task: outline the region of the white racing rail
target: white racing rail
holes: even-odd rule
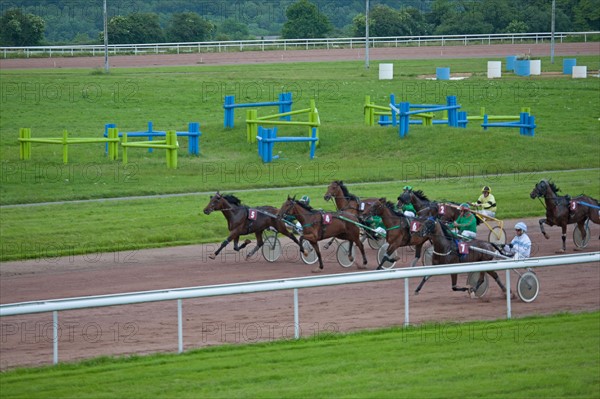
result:
[[[79,297],[7,304],[0,305],[0,317],[49,312],[53,312],[53,362],[58,364],[58,311],[133,304],[174,300],[178,300],[178,351],[183,353],[183,341],[182,300],[184,299],[253,293],[283,290],[293,290],[295,338],[300,338],[298,299],[298,289],[306,288],[404,279],[405,285],[405,326],[409,325],[409,278],[423,278],[421,277],[497,270],[506,270],[506,286],[510,288],[510,269],[534,268],[586,263],[594,263],[596,267],[600,265],[600,252],[590,252],[590,253],[533,258],[522,260],[504,260],[437,266],[429,266],[318,276],[207,286],[136,292],[107,295]],[[506,295],[507,311],[507,318],[511,319],[511,297],[509,288]]]

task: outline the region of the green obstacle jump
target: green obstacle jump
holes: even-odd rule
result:
[[[320,125],[320,119],[318,111],[315,104],[315,100],[311,99],[309,108],[259,117],[256,109],[247,110],[247,117],[246,121],[247,127],[247,139],[248,143],[256,143],[256,138],[258,135],[258,125],[283,126],[287,125],[306,126],[308,127],[308,137],[312,137],[312,129],[316,127],[317,146],[318,144],[318,129]],[[306,114],[308,115],[308,121],[299,121],[277,120],[281,117],[285,117]]]
[[[166,140],[157,140],[138,142],[128,142],[127,132],[123,132],[121,146],[123,150],[123,164],[128,164],[128,156],[127,152],[128,148],[149,148],[166,149],[166,156],[167,168],[176,169],[178,161],[177,153],[179,146],[176,131],[172,130],[166,132]]]
[[[77,138],[69,137],[68,132],[64,129],[62,138],[31,138],[31,128],[22,128],[19,130],[20,156],[20,160],[30,160],[32,155],[31,144],[33,143],[54,144],[63,145],[63,163],[68,164],[68,146],[76,144],[103,143],[108,143],[108,155],[110,160],[116,160],[118,157],[118,143],[119,141],[117,129],[109,129],[107,138]]]

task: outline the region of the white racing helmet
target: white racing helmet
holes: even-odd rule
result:
[[[518,222],[515,226],[515,229],[519,229],[523,231],[523,232],[527,232],[527,226],[526,224],[522,222]]]

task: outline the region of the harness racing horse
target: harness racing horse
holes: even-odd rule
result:
[[[240,200],[233,195],[221,195],[218,191],[215,195],[210,197],[210,201],[204,209],[204,214],[208,215],[214,211],[221,211],[226,219],[228,224],[229,236],[223,241],[218,249],[213,254],[209,255],[209,259],[215,259],[218,254],[233,240],[235,251],[239,251],[252,242],[247,238],[242,245],[238,245],[239,236],[255,233],[258,245],[247,254],[246,259],[255,254],[264,244],[262,234],[264,230],[272,227],[280,233],[290,238],[302,249],[299,241],[293,234],[288,231],[284,222],[276,217],[278,209],[271,206],[261,206],[254,208],[242,205]]]
[[[420,257],[423,244],[429,239],[410,234],[409,220],[400,212],[395,212],[393,203],[386,201],[386,198],[381,198],[372,205],[369,211],[368,215],[377,215],[381,217],[386,231],[386,240],[388,247],[386,252],[376,270],[381,270],[383,264],[387,261],[394,264],[397,260],[391,256],[397,248],[411,245],[415,245],[415,258],[411,264],[411,267],[415,265]]]
[[[586,238],[585,223],[588,218],[595,223],[600,225],[600,214],[597,200],[588,196],[582,195],[572,198],[569,195],[561,196],[556,195],[560,189],[551,181],[544,179],[536,184],[530,195],[532,199],[544,197],[546,211],[546,218],[539,220],[540,230],[547,240],[549,237],[544,228],[543,224],[550,226],[560,226],[562,230],[562,249],[556,253],[564,253],[566,250],[566,241],[567,225],[576,223],[582,237]],[[593,206],[580,205],[579,202],[588,204]]]
[[[501,249],[489,242],[474,239],[466,243],[459,243],[448,228],[438,220],[429,217],[424,223],[417,228],[416,235],[429,238],[432,241],[434,249],[432,260],[433,265],[450,264],[465,262],[489,261],[494,259],[493,253],[497,252],[501,253]],[[485,272],[481,272],[475,288],[457,287],[457,274],[451,274],[452,291],[465,291],[476,292],[484,281]],[[506,288],[501,281],[498,274],[494,271],[486,271],[494,279],[503,292],[506,293]],[[425,276],[415,291],[417,295],[430,276]],[[482,253],[470,248],[473,247],[484,250],[490,253]]]
[[[302,225],[303,232],[300,238],[300,243],[301,249],[304,240],[310,242],[314,249],[317,255],[319,263],[318,268],[311,270],[316,273],[322,271],[324,267],[318,243],[318,241],[332,237],[339,238],[350,242],[349,252],[349,260],[353,262],[352,251],[352,244],[355,244],[359,249],[363,258],[363,264],[358,266],[359,269],[366,269],[367,260],[362,242],[360,240],[360,228],[355,224],[350,221],[343,220],[340,217],[350,220],[356,220],[356,217],[349,213],[338,212],[334,213],[328,213],[316,210],[311,207],[288,196],[287,200],[283,204],[279,210],[278,217],[283,218],[288,215],[294,216]]]

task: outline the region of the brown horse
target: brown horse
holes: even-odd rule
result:
[[[571,198],[569,195],[561,196],[556,195],[560,189],[551,181],[544,179],[536,184],[529,196],[533,199],[543,197],[544,199],[546,211],[546,218],[539,220],[540,230],[547,240],[549,237],[544,228],[543,224],[550,226],[556,225],[561,227],[562,231],[562,249],[555,252],[563,254],[566,250],[566,241],[567,225],[576,223],[582,238],[586,237],[585,223],[589,219],[595,223],[600,225],[600,214],[597,200],[589,196],[581,195]],[[585,205],[581,203],[592,205],[592,206]]]
[[[214,211],[221,211],[225,217],[227,221],[230,234],[215,252],[208,257],[213,260],[233,239],[234,245],[234,250],[239,251],[252,242],[247,238],[242,245],[238,245],[239,238],[240,236],[254,233],[257,241],[257,246],[247,254],[246,259],[250,257],[260,249],[264,243],[262,235],[263,231],[271,227],[294,241],[302,251],[299,240],[291,233],[287,230],[286,225],[282,220],[276,217],[278,209],[271,206],[261,206],[253,208],[243,205],[239,199],[233,195],[221,195],[218,191],[215,195],[210,197],[210,201],[203,211],[207,216]]]
[[[501,249],[489,242],[478,240],[472,240],[465,243],[459,243],[448,228],[438,220],[433,218],[429,218],[416,229],[416,235],[429,238],[432,241],[434,249],[432,260],[433,265],[451,264],[465,262],[489,261],[494,259],[493,253],[497,252],[502,253]],[[476,292],[484,281],[485,272],[481,272],[476,287],[457,287],[457,274],[451,274],[452,288],[453,291],[465,291]],[[503,292],[507,292],[496,271],[486,271],[494,279]],[[417,295],[430,276],[425,276],[415,291]],[[482,253],[470,248],[480,248],[489,253]]]
[[[366,269],[367,260],[362,242],[360,240],[360,230],[357,225],[343,219],[356,220],[354,216],[348,213],[341,214],[340,212],[332,213],[328,213],[316,210],[311,207],[288,196],[287,200],[283,204],[279,210],[278,217],[283,218],[289,215],[294,216],[302,225],[303,233],[300,239],[301,248],[304,240],[310,242],[314,249],[318,257],[319,265],[313,272],[319,272],[323,270],[323,264],[318,241],[332,237],[339,238],[350,242],[349,253],[352,254],[352,244],[355,244],[361,252],[363,259],[363,264],[358,266],[359,269]],[[353,260],[351,254],[348,259]]]
[[[381,270],[383,264],[387,261],[394,264],[397,260],[391,256],[397,248],[411,245],[415,246],[415,258],[410,265],[415,266],[421,255],[421,250],[423,245],[428,239],[411,234],[409,219],[400,212],[394,211],[394,204],[386,200],[386,198],[381,198],[371,206],[368,214],[380,216],[385,227],[386,233],[386,241],[388,244],[388,248],[376,270]],[[412,219],[413,221],[422,219]]]

